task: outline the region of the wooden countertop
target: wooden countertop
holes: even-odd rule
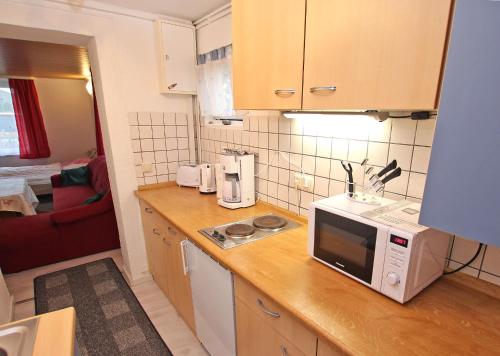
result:
[[[228,250],[223,250],[199,233],[199,229],[273,212],[284,214],[285,211],[261,202],[250,208],[231,210],[218,206],[214,195],[202,195],[196,189],[171,187],[161,189],[137,191],[137,195],[165,217],[191,240],[224,265],[295,315],[319,335],[329,340],[347,353],[358,355],[466,355],[500,355],[500,287],[462,274],[442,277],[406,304],[402,305],[315,261],[307,255],[307,224],[299,217],[302,227]]]

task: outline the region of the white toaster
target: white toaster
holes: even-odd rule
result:
[[[199,166],[195,165],[186,165],[178,167],[176,177],[176,182],[179,186],[196,187],[200,187],[200,171]]]

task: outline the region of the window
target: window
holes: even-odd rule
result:
[[[12,155],[19,156],[19,144],[18,135],[12,100],[10,89],[8,85],[8,81],[4,79],[0,79],[0,156],[5,156]]]
[[[233,122],[237,121],[241,122],[242,118],[235,113],[233,109],[232,77],[231,62],[231,45],[197,56],[197,63],[198,91],[198,97],[200,104],[201,114],[204,118],[206,123],[211,124],[213,123],[218,124],[225,120]]]

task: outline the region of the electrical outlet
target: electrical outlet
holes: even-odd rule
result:
[[[152,163],[143,163],[142,165],[142,169],[143,173],[149,173],[153,171],[153,167]]]
[[[294,185],[295,189],[297,189],[313,193],[314,184],[314,181],[313,176],[307,175],[302,173],[296,172],[294,175]]]

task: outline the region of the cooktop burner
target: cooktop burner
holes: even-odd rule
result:
[[[287,221],[283,218],[279,216],[273,215],[268,215],[264,216],[258,217],[253,220],[253,226],[254,226],[259,229],[264,230],[270,230],[277,231],[283,228],[287,223]]]
[[[213,227],[209,227],[198,231],[223,249],[227,249],[251,242],[268,237],[275,234],[301,226],[296,222],[274,214],[269,214],[261,216],[248,218],[244,220]]]
[[[254,234],[256,230],[253,226],[245,224],[243,224],[237,223],[239,224],[234,224],[227,227],[225,231],[227,236],[228,236],[234,239],[241,238],[248,238],[254,235]]]

